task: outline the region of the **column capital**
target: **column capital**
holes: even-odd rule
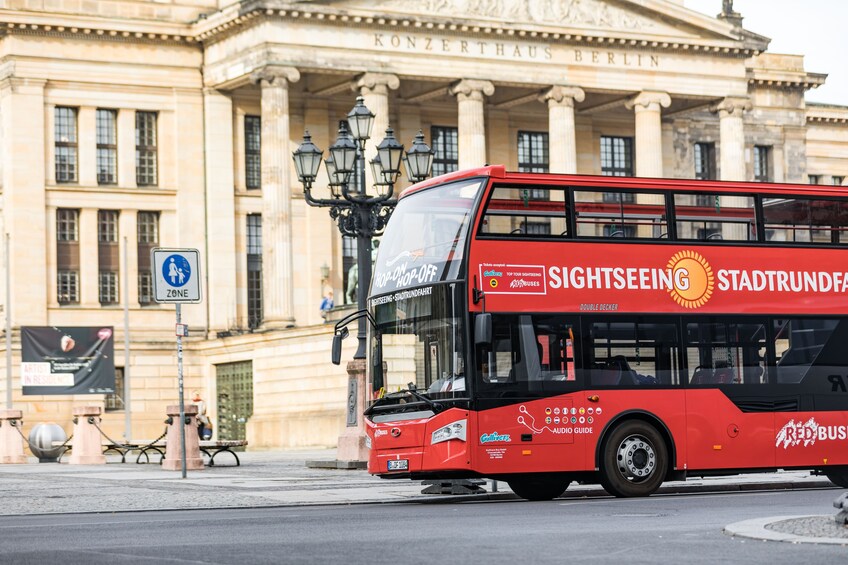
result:
[[[394,90],[398,89],[400,84],[399,78],[393,74],[368,72],[360,76],[354,80],[351,86],[352,90],[361,92],[362,94],[375,93],[373,92],[387,93],[389,89]]]
[[[555,85],[542,93],[539,97],[539,101],[543,102],[547,102],[549,108],[557,106],[562,106],[573,107],[575,102],[582,102],[585,98],[585,92],[579,87],[568,85]]]
[[[250,80],[252,84],[259,84],[263,87],[274,85],[280,86],[280,83],[285,81],[293,83],[300,79],[300,73],[297,68],[293,67],[277,65],[268,65],[254,72],[250,76]]]
[[[492,82],[483,80],[467,79],[463,79],[451,86],[450,91],[451,94],[457,96],[459,101],[468,100],[472,100],[483,101],[483,95],[490,96],[494,93],[495,88]]]
[[[627,109],[636,109],[638,112],[640,107],[643,109],[659,111],[661,107],[668,108],[671,103],[671,98],[667,93],[659,91],[643,91],[624,102]]]
[[[751,101],[748,97],[727,97],[719,102],[710,106],[710,111],[714,113],[719,113],[721,117],[730,116],[741,117],[745,111],[753,109]]]

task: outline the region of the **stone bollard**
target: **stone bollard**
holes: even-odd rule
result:
[[[101,407],[97,406],[84,406],[73,408],[74,421],[73,442],[69,464],[76,465],[83,465],[106,464],[106,458],[103,453],[101,433],[94,424],[100,419]]]
[[[844,493],[834,500],[833,506],[839,510],[840,510],[835,517],[835,523],[848,527],[848,492]]]
[[[0,464],[20,464],[27,463],[27,458],[24,454],[24,439],[19,431],[22,424],[22,410],[6,409],[8,410],[0,410]]]
[[[197,405],[187,404],[184,408],[186,419],[184,426],[185,431],[186,465],[186,470],[200,470],[205,467],[200,453],[196,419],[198,409]],[[173,423],[169,425],[166,438],[166,454],[161,467],[167,470],[182,470],[179,419],[179,405],[168,405],[167,410],[168,417],[172,419]]]

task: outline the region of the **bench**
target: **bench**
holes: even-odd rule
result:
[[[166,440],[136,440],[121,443],[113,442],[102,442],[103,454],[113,452],[121,456],[121,463],[125,463],[127,454],[134,451],[139,452],[135,463],[142,464],[141,457],[145,458],[144,463],[149,463],[149,457],[151,450],[160,456],[159,465],[165,457]],[[200,440],[199,445],[200,450],[208,459],[207,466],[214,466],[216,456],[223,452],[229,453],[235,458],[236,466],[240,466],[240,461],[234,449],[247,446],[248,442],[244,440]],[[64,445],[65,450],[59,457],[60,461],[64,453],[72,449],[72,444]],[[63,446],[63,442],[53,442],[54,447]]]

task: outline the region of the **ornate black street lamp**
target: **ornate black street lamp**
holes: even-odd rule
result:
[[[329,148],[330,154],[325,161],[332,199],[313,198],[311,191],[319,170],[323,152],[312,143],[309,133],[305,132],[303,142],[293,154],[298,179],[302,183],[306,202],[311,206],[329,208],[330,217],[335,220],[342,235],[357,238],[357,266],[358,272],[357,303],[359,311],[366,308],[366,294],[370,287],[372,271],[371,254],[372,238],[382,233],[397,202],[394,196],[394,186],[400,173],[401,162],[405,162],[408,178],[414,183],[429,177],[434,152],[425,144],[423,133],[419,132],[408,152],[404,153],[402,144],[397,141],[391,128],[386,128],[386,136],[377,147],[377,157],[370,162],[374,181],[374,195],[366,187],[364,149],[371,132],[375,115],[364,105],[364,98],[358,97],[345,122],[340,123],[337,140]],[[358,326],[358,347],[353,359],[366,359],[366,319],[361,317]]]

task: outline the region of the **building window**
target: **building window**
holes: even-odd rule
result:
[[[117,184],[117,133],[116,128],[117,110],[98,109],[96,113],[96,126],[97,176],[98,184]]]
[[[248,327],[253,330],[261,325],[263,318],[262,293],[262,214],[248,214],[247,219],[247,293]]]
[[[458,170],[458,129],[454,127],[432,126],[431,129],[432,148],[434,152],[434,158],[432,168],[432,176],[436,176]]]
[[[77,151],[78,147],[77,124],[77,109],[68,107],[56,107],[54,112],[55,130],[55,174],[57,183],[69,183],[78,181]]]
[[[153,282],[151,268],[151,250],[159,243],[159,212],[145,211],[137,213],[137,240],[138,300],[141,305],[148,305],[153,303]]]
[[[110,305],[117,304],[119,300],[118,285],[118,273],[114,271],[100,271],[99,276],[99,300],[102,305]]]
[[[817,185],[821,184],[821,175],[808,175],[808,184],[813,185]]]
[[[147,271],[148,272],[139,272],[138,277],[138,296],[139,304],[146,305],[153,303],[153,280],[151,272]]]
[[[137,221],[138,229],[138,243],[154,244],[158,243],[158,231],[159,216],[158,212],[139,212]]]
[[[633,176],[632,142],[632,138],[626,137],[618,137],[602,136],[600,141],[601,145],[601,174],[607,176]]]
[[[124,367],[115,367],[115,384],[114,393],[105,395],[105,412],[123,411],[125,407],[123,398],[124,390]]]
[[[57,209],[57,241],[75,242],[79,240],[78,225],[79,211],[75,209]]]
[[[845,176],[832,176],[832,184],[835,185],[842,185],[844,181]]]
[[[549,161],[548,134],[541,132],[518,132],[518,172],[545,173],[549,172]]]
[[[78,271],[60,270],[57,274],[57,297],[59,304],[75,304],[79,303],[79,275]]]
[[[715,144],[711,143],[703,143],[699,142],[694,144],[695,172],[695,178],[701,180],[716,180]]]
[[[118,239],[118,220],[119,212],[112,210],[100,210],[98,213],[98,242],[103,243],[117,243]]]
[[[247,189],[257,189],[261,188],[261,118],[257,116],[246,115],[244,120],[245,140],[245,181]]]
[[[136,178],[138,186],[157,186],[157,114],[153,112],[146,112],[138,111],[136,115]]]
[[[754,180],[760,182],[770,182],[770,169],[769,165],[770,157],[770,146],[754,146]]]

